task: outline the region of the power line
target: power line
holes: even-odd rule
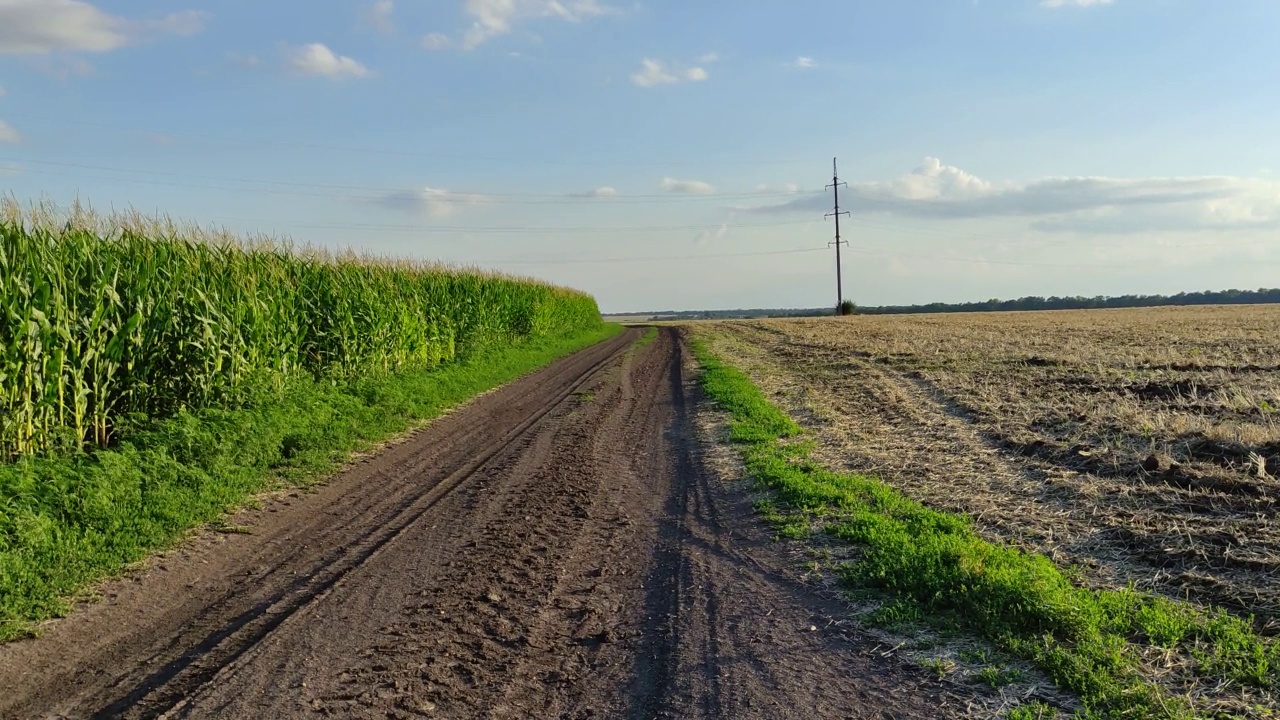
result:
[[[252,139],[205,133],[177,132],[143,129],[106,123],[80,120],[64,117],[52,117],[19,112],[6,111],[7,117],[18,117],[45,123],[59,123],[107,129],[144,136],[155,136],[209,140],[226,143],[328,150],[361,154],[461,160],[466,161],[488,161],[509,163],[514,159],[510,156],[491,156],[467,154],[353,147],[320,143],[299,142],[268,139]],[[658,160],[622,162],[606,161],[538,160],[529,164],[546,166],[621,167],[704,166],[706,162],[683,160]],[[744,166],[777,165],[798,165],[805,160],[785,159],[720,161],[716,164]]]
[[[980,258],[970,258],[936,255],[928,255],[886,250],[877,250],[869,249],[851,249],[852,252],[883,256],[895,256],[925,259],[932,261],[968,263],[1036,267],[1069,268],[1113,269],[1115,265],[1093,264],[1070,264],[991,260]]]
[[[615,226],[468,226],[454,225],[450,226],[398,224],[346,223],[286,223],[282,225],[291,228],[333,230],[363,230],[383,232],[400,232],[416,234],[444,232],[488,234],[544,234],[601,233],[700,231],[727,229],[748,229],[812,224],[819,221],[812,219],[766,223],[744,224],[685,225]],[[215,216],[210,219],[217,222],[256,223],[278,224],[274,220]]]
[[[824,252],[826,248],[798,248],[787,250],[674,256],[655,256],[633,257],[552,259],[540,260],[521,259],[511,260],[487,260],[484,262],[499,265],[593,264],[631,262],[653,262],[679,260],[718,259],[765,256],[771,256],[819,252]]]
[[[27,173],[148,185],[183,187],[201,189],[338,199],[360,199],[350,193],[334,192],[313,192],[308,189],[359,191],[368,199],[415,192],[418,188],[339,185],[196,176],[158,171],[135,170],[49,161],[25,160],[0,157],[0,162],[32,163],[57,167],[212,182],[257,184],[266,187],[244,187],[127,177],[114,177],[61,172],[23,167],[20,171]],[[663,194],[644,194],[609,196],[596,196],[588,194],[532,194],[441,191],[440,201],[476,199],[494,200],[509,204],[536,205],[580,205],[584,206],[687,203],[734,200],[802,197],[816,195],[818,191],[796,192],[754,192],[712,193],[697,195]]]

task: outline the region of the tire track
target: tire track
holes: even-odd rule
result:
[[[890,661],[870,660],[840,635],[809,631],[825,607],[790,579],[741,492],[730,491],[705,467],[693,416],[701,407],[678,329],[667,328],[643,348],[633,347],[637,331],[586,351],[484,397],[331,480],[314,495],[283,500],[243,517],[258,534],[199,539],[142,575],[108,584],[108,599],[51,626],[46,638],[0,648],[0,684],[15,691],[0,697],[0,717],[255,718],[375,718],[934,717],[955,715],[947,697]]]
[[[552,365],[447,416],[453,427],[439,427],[443,419],[405,442],[330,481],[323,506],[298,511],[305,524],[296,534],[289,522],[270,528],[255,556],[231,558],[227,565],[242,567],[212,603],[196,598],[168,611],[172,636],[162,636],[154,643],[127,635],[95,659],[75,651],[78,637],[94,631],[74,624],[118,624],[110,608],[96,607],[98,617],[73,617],[63,622],[66,645],[15,643],[0,649],[0,675],[47,682],[63,676],[63,683],[31,687],[25,697],[22,688],[0,700],[0,713],[13,718],[48,714],[55,717],[155,717],[215,676],[304,606],[329,591],[356,567],[367,562],[425,512],[557,408],[633,343],[637,333],[633,331]],[[360,492],[359,487],[398,482],[402,485],[390,493]],[[432,468],[458,467],[435,481],[421,477]],[[120,668],[116,658],[127,652],[142,657],[131,666]],[[505,422],[508,427],[493,441],[476,443]],[[157,608],[122,608],[125,617]],[[72,695],[61,688],[82,686]]]

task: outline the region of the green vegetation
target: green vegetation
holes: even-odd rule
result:
[[[638,347],[642,347],[646,346],[655,340],[658,335],[658,328],[650,326],[635,345]]]
[[[703,368],[702,384],[708,395],[731,414],[730,437],[740,448],[748,472],[758,484],[773,491],[773,501],[757,505],[789,534],[820,520],[823,531],[860,547],[859,558],[841,568],[842,581],[852,588],[878,590],[892,599],[882,608],[880,622],[904,624],[931,617],[980,635],[1007,652],[1033,662],[1060,685],[1081,694],[1087,718],[1177,718],[1193,716],[1185,700],[1161,689],[1144,672],[1145,650],[1154,649],[1203,678],[1267,689],[1280,689],[1280,644],[1257,636],[1250,623],[1221,611],[1206,612],[1182,603],[1129,591],[1096,591],[1076,587],[1049,559],[982,540],[966,518],[929,509],[873,478],[829,471],[809,458],[810,446],[793,420],[766,399],[745,373],[723,363],[696,342],[693,349]],[[1011,680],[997,668],[989,679],[995,684]]]
[[[0,449],[0,458],[75,450],[83,444],[106,448],[132,417],[164,418],[192,408],[245,406],[276,393],[293,377],[339,382],[373,374],[434,367],[467,351],[590,328],[601,321],[591,296],[533,281],[427,265],[301,255],[271,244],[248,245],[132,218],[103,223],[83,216],[66,221],[8,203],[0,220]]]
[[[0,472],[0,641],[24,635],[34,622],[66,612],[67,598],[207,521],[223,532],[246,532],[222,519],[225,511],[266,487],[309,482],[350,456],[474,396],[622,330],[602,323],[592,297],[533,281],[437,267],[296,255],[278,247],[239,245],[132,219],[110,227],[82,217],[61,225],[7,207],[0,230]]]
[[[186,412],[133,431],[113,449],[56,458],[25,457],[0,469],[0,641],[25,635],[32,621],[61,615],[68,608],[65,598],[93,580],[116,573],[152,550],[173,544],[192,526],[215,520],[250,494],[279,482],[304,483],[330,470],[353,452],[395,435],[475,395],[621,331],[618,325],[601,326],[561,337],[531,341],[512,351],[485,351],[433,370],[406,372],[336,384],[299,379],[288,386],[274,402],[250,408]],[[245,529],[223,524],[214,529],[241,533]]]
[[[1052,720],[1058,717],[1058,713],[1051,707],[1041,702],[1036,701],[1029,704],[1026,704],[1012,710],[1006,715],[1007,720]]]

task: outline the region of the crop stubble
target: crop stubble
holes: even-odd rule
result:
[[[1255,616],[1260,633],[1280,634],[1280,528],[1274,521],[1280,489],[1280,309],[1269,307],[1213,307],[1209,308],[878,317],[717,323],[712,328],[718,347],[754,369],[753,376],[782,397],[820,434],[819,457],[835,467],[877,475],[923,503],[972,516],[982,534],[1084,569],[1083,579],[1094,586],[1139,588]]]

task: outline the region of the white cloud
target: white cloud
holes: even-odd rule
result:
[[[421,190],[407,191],[399,191],[386,194],[376,200],[377,204],[398,211],[424,215],[433,218],[446,218],[465,208],[485,204],[492,200],[488,196],[471,193],[459,193],[424,186]]]
[[[800,186],[795,183],[786,183],[779,186],[771,186],[763,184],[757,186],[757,192],[764,194],[795,194],[800,192]]]
[[[644,58],[641,62],[641,69],[630,76],[634,84],[643,87],[651,87],[663,84],[673,84],[679,82],[679,78],[667,71],[663,64],[655,60]]]
[[[367,67],[350,57],[336,54],[325,45],[320,43],[312,43],[301,47],[289,49],[287,53],[288,65],[294,70],[303,74],[338,80],[351,77],[358,78],[367,77],[371,74]]]
[[[1280,181],[1218,176],[1149,178],[1053,177],[1027,182],[991,182],[934,158],[926,158],[922,165],[906,175],[891,181],[852,183],[841,195],[842,207],[856,214],[879,214],[918,219],[956,219],[1019,217],[1028,219],[1033,229],[1056,232],[1118,232],[1280,228]],[[827,197],[808,197],[777,205],[746,209],[758,213],[819,212],[830,207]]]
[[[510,33],[516,24],[525,20],[543,18],[554,18],[571,22],[578,22],[584,19],[613,13],[614,9],[600,4],[598,0],[465,0],[464,13],[474,21],[463,37],[463,48],[472,49],[495,37]]]
[[[700,181],[678,180],[669,177],[664,179],[659,183],[659,188],[664,191],[678,194],[701,195],[707,195],[715,192],[714,186],[705,182]]]
[[[641,68],[630,76],[632,83],[641,87],[652,87],[683,82],[700,82],[708,79],[708,72],[702,67],[692,67],[683,69],[672,67],[660,61],[645,57],[641,62]]]
[[[376,0],[372,4],[365,8],[362,14],[362,18],[365,23],[382,33],[389,34],[396,32],[393,19],[394,7],[394,0]]]
[[[817,67],[817,63],[810,57],[805,56],[801,56],[796,58],[793,62],[789,64],[792,67],[799,69],[811,69]]]
[[[0,119],[0,142],[9,143],[18,143],[22,142],[22,135],[14,128],[2,119]]]
[[[1039,3],[1042,7],[1049,8],[1074,7],[1085,7],[1111,4],[1114,0],[1043,0]]]
[[[75,0],[1,0],[0,5],[0,52],[36,54],[59,50],[106,51],[124,46],[130,40],[124,30],[126,21],[107,14],[86,3]]]
[[[156,20],[132,21],[106,13],[81,0],[0,0],[0,53],[17,54],[43,54],[62,51],[104,52],[117,49],[142,40],[152,34],[192,35],[201,31],[210,16],[206,12],[188,11],[173,13]]]
[[[424,36],[421,41],[421,45],[424,49],[431,50],[442,50],[451,47],[453,43],[450,37],[442,33],[434,32]]]
[[[605,198],[616,197],[620,194],[616,189],[610,186],[602,186],[590,191],[582,193],[573,194],[572,197],[591,198]]]
[[[699,56],[695,61],[702,64],[710,64],[718,62],[720,59],[717,53],[713,52],[709,52]]]

